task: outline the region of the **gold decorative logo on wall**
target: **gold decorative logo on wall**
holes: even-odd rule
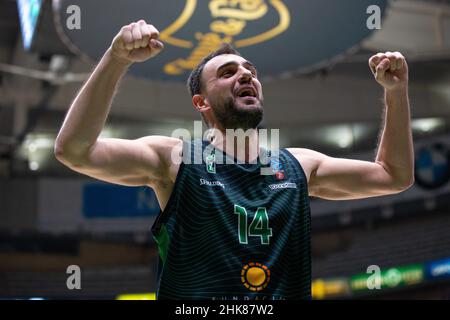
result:
[[[212,21],[209,25],[209,30],[202,32],[199,31],[192,35],[192,39],[184,39],[178,38],[175,34],[185,26],[191,19],[197,8],[197,0],[186,0],[186,4],[180,16],[168,27],[160,33],[160,39],[165,42],[174,46],[190,50],[190,55],[186,58],[180,58],[170,62],[164,66],[164,72],[169,75],[177,76],[193,69],[201,60],[205,56],[211,52],[219,48],[222,43],[227,42],[238,48],[250,46],[267,41],[277,36],[289,28],[290,22],[290,15],[288,10],[284,3],[280,0],[210,0],[208,6]],[[250,23],[262,19],[266,18],[270,10],[275,10],[279,17],[277,25],[258,34],[245,38],[239,37]]]

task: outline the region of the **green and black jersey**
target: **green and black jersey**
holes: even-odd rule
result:
[[[239,164],[232,158],[233,164],[227,164],[227,155],[218,149],[201,164],[193,164],[196,156],[201,159],[204,148],[211,147],[207,141],[196,140],[192,143],[185,143],[183,162],[181,163],[172,194],[164,211],[159,215],[152,228],[155,240],[158,246],[161,260],[157,299],[207,299],[222,300],[245,299],[311,299],[310,212],[306,176],[299,162],[285,149],[280,149],[279,156],[266,165],[260,162],[253,164]],[[272,170],[270,175],[261,175],[261,168]],[[216,161],[218,152],[223,158],[223,164]]]

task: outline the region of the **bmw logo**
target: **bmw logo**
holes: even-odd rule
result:
[[[446,184],[450,179],[450,151],[448,147],[440,143],[437,143],[430,146],[421,147],[416,155],[415,168],[415,182],[422,187],[428,189],[433,189],[438,188]]]

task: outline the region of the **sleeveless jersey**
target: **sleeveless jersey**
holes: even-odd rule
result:
[[[310,210],[306,176],[299,162],[286,149],[281,149],[277,158],[272,158],[269,164],[263,164],[259,157],[257,163],[238,164],[218,148],[200,164],[195,164],[195,158],[200,159],[205,148],[209,145],[208,141],[196,140],[183,146],[183,157],[171,195],[164,211],[160,213],[151,229],[160,253],[158,299],[206,299],[221,300],[262,299],[276,300],[281,299],[311,299]],[[269,175],[261,175],[262,167],[269,171]],[[218,156],[224,157],[221,164]]]

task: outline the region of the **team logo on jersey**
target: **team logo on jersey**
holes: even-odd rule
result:
[[[208,173],[216,173],[216,167],[215,154],[211,154],[206,157],[206,169]]]
[[[255,262],[251,262],[243,266],[241,273],[241,280],[244,286],[248,289],[252,291],[257,292],[262,290],[267,287],[270,280],[270,271],[267,266],[260,263]]]
[[[279,159],[275,158],[272,158],[271,161],[271,166],[274,172],[279,171],[283,169],[283,166]]]
[[[282,180],[285,179],[284,167],[280,160],[277,158],[272,158],[270,162],[273,174],[274,174],[276,179],[278,180]]]
[[[283,171],[279,171],[275,172],[275,178],[278,180],[282,180],[286,177],[285,176]]]

